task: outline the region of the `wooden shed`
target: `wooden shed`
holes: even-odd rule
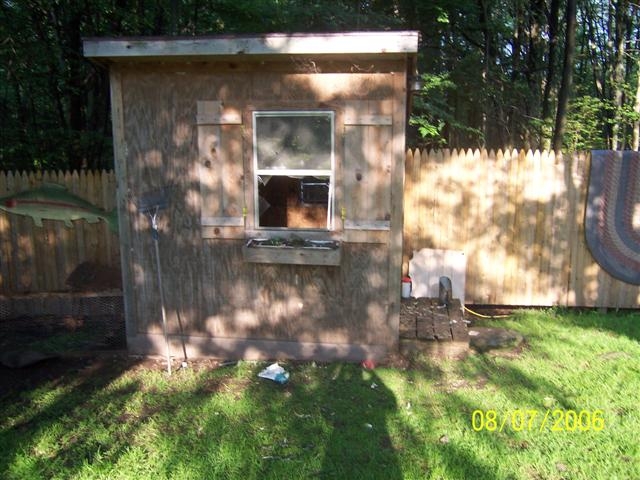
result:
[[[174,38],[85,38],[84,55],[110,69],[115,165],[117,173],[119,222],[128,347],[132,353],[163,353],[165,349],[154,244],[148,219],[137,211],[142,197],[165,187],[169,206],[158,215],[160,267],[172,356],[182,356],[184,344],[188,355],[255,359],[259,358],[358,359],[381,357],[398,346],[402,246],[403,192],[408,83],[413,72],[419,39],[417,32],[356,32],[352,33]]]

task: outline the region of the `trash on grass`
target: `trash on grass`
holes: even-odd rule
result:
[[[277,362],[270,365],[258,374],[259,377],[271,380],[279,384],[284,384],[288,382],[289,377],[289,373],[281,366]]]
[[[224,361],[220,363],[219,362],[218,367],[228,367],[235,366],[239,363],[236,361]]]
[[[544,407],[548,409],[552,408],[555,404],[556,402],[554,397],[550,396],[545,396],[543,399],[543,403]]]
[[[372,370],[376,368],[376,364],[374,360],[370,359],[367,359],[361,362],[362,367],[367,370]]]

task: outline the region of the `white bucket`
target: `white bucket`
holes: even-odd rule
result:
[[[402,278],[402,280],[401,297],[406,299],[411,297],[411,293],[412,285],[410,277],[406,276]]]

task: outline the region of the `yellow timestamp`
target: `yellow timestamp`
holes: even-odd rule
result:
[[[577,410],[549,409],[545,410],[529,409],[518,409],[502,412],[495,410],[477,410],[472,411],[471,424],[473,430],[479,432],[485,430],[491,432],[501,432],[506,429],[514,431],[535,431],[542,432],[546,430],[553,432],[571,432],[602,431],[605,427],[605,421],[602,410]]]

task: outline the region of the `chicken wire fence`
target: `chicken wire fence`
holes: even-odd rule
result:
[[[0,348],[7,350],[26,349],[44,351],[53,353],[88,352],[104,350],[117,350],[126,348],[126,338],[122,296],[118,295],[111,296],[97,295],[86,296],[64,295],[24,295],[26,296],[0,298]]]

